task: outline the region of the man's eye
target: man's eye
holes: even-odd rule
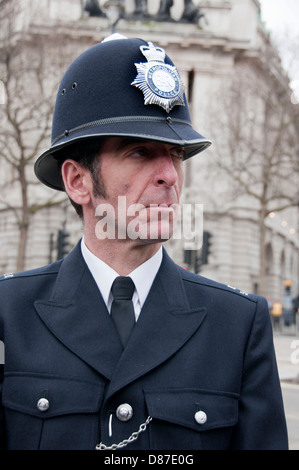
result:
[[[182,160],[185,158],[185,150],[182,148],[173,148],[171,152],[174,157]]]
[[[146,150],[143,148],[137,148],[133,150],[132,149],[131,155],[134,156],[138,157],[142,157],[146,155]]]

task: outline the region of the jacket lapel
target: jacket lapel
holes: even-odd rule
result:
[[[208,310],[204,307],[191,311],[185,292],[181,275],[178,268],[164,251],[162,265],[155,279],[151,289],[129,341],[116,367],[108,392],[108,397],[124,386],[158,366],[165,361],[184,345],[200,326]]]
[[[65,346],[99,372],[110,379],[122,353],[122,347],[102,297],[94,280],[81,254],[80,243],[69,256],[62,261],[54,290],[49,300],[37,300],[34,305],[37,312],[48,328]]]
[[[111,381],[108,392],[108,397],[124,386],[153,369],[173,355],[195,332],[200,326],[206,315],[206,308],[190,309],[184,288],[182,278],[177,266],[172,261],[164,250],[162,263],[129,341],[124,352],[118,336],[98,288],[82,256],[79,243],[71,254],[62,263],[53,292],[48,300],[37,300],[34,305],[39,316],[48,328],[66,347],[105,377]]]

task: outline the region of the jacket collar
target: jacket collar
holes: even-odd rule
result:
[[[35,301],[36,311],[48,328],[63,344],[110,381],[109,395],[156,367],[176,352],[194,333],[200,326],[206,315],[206,308],[190,309],[179,268],[172,261],[164,249],[162,263],[125,350],[123,351],[118,336],[98,288],[81,254],[80,243],[62,263],[55,286],[48,301],[40,300]]]

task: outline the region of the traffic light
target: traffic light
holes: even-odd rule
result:
[[[208,264],[208,257],[211,252],[210,249],[211,243],[211,239],[212,235],[210,232],[205,231],[204,230],[203,235],[202,255],[201,256],[202,260],[202,264]]]
[[[187,249],[186,249],[184,251],[184,263],[190,265],[191,265],[193,256],[193,250]]]
[[[69,243],[68,239],[70,235],[70,233],[65,230],[60,230],[58,231],[57,248],[57,255],[58,259],[64,258],[68,253],[69,251]]]
[[[200,273],[202,262],[202,257],[200,256],[196,256],[195,258],[194,267],[194,271],[196,274]]]

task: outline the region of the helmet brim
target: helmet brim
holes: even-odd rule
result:
[[[203,151],[211,145],[211,141],[207,139],[195,131],[189,122],[175,119],[168,118],[158,119],[138,116],[129,118],[117,119],[110,119],[105,122],[95,122],[67,132],[64,136],[59,137],[51,148],[42,154],[35,163],[34,170],[37,177],[41,182],[47,186],[56,190],[64,191],[64,186],[59,168],[62,159],[64,160],[68,158],[68,147],[79,142],[92,139],[100,139],[110,137],[123,137],[161,142],[172,145],[177,145],[185,148],[185,160]]]

